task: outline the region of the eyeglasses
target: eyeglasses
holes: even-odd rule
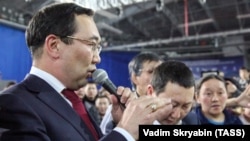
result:
[[[77,40],[84,44],[86,44],[90,46],[93,52],[98,51],[96,52],[100,53],[102,49],[102,46],[101,45],[89,40],[82,39],[72,36],[65,36],[68,38]]]

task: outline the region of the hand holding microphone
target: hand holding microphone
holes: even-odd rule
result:
[[[109,78],[108,75],[105,70],[101,69],[96,69],[98,70],[95,70],[92,76],[93,79],[95,83],[99,83],[98,84],[102,85],[103,89],[104,88],[110,93],[114,95],[115,95],[119,102],[120,102],[120,100],[121,96],[117,94],[117,88],[112,82]],[[124,109],[125,107],[125,106],[122,102],[121,105]]]

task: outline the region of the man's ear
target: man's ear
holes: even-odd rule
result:
[[[152,85],[150,83],[147,87],[147,95],[156,96],[154,92],[154,89]]]
[[[53,35],[48,35],[45,40],[45,45],[46,43],[45,48],[46,46],[46,51],[50,56],[54,58],[58,58],[59,56],[59,47],[58,49],[59,43],[59,38],[57,36]]]
[[[196,103],[200,104],[199,97],[199,96],[197,92],[195,92],[195,99]]]

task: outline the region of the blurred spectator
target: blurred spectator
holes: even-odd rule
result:
[[[241,94],[242,91],[240,90],[240,86],[238,82],[232,78],[225,77],[224,79],[226,82],[226,87],[228,94],[228,98],[237,97]]]
[[[85,105],[88,111],[92,106],[96,105],[95,104],[95,100],[98,93],[97,85],[94,81],[90,81],[86,84],[85,89],[85,95],[83,99]]]
[[[109,92],[103,87],[102,86],[99,90],[99,95],[103,96],[107,96],[109,99],[111,103],[112,100],[110,98],[110,94],[111,96],[110,92]]]
[[[233,98],[237,98],[235,97],[241,96],[239,95],[243,92],[241,90],[240,92],[240,87],[237,81],[232,78],[224,78],[225,82],[226,82],[226,86],[228,97],[228,99]],[[234,113],[239,114],[240,114],[242,110],[242,107],[237,105],[235,106],[227,107],[230,108]]]
[[[85,88],[85,95],[83,99],[83,102],[86,108],[90,115],[97,123],[98,124],[100,124],[101,121],[100,120],[99,114],[97,108],[96,110],[95,101],[98,94],[97,84],[93,81],[91,80],[90,79],[84,88]]]
[[[86,95],[85,88],[86,85],[75,91],[75,92],[79,97],[80,99],[84,99],[85,95]]]
[[[152,52],[143,52],[138,54],[129,62],[128,67],[130,76],[131,84],[132,82],[132,87],[138,95],[138,96],[145,95],[146,95],[147,91],[147,87],[151,80],[154,70],[158,65],[162,63],[162,59],[156,54]]]
[[[100,121],[101,121],[106,112],[106,111],[108,107],[111,103],[109,97],[107,95],[103,95],[99,94],[96,99],[95,104],[96,107],[98,111],[100,117]]]
[[[243,91],[244,91],[249,82],[249,73],[247,68],[243,66],[243,68],[242,66],[239,70],[239,77],[237,78],[236,79],[240,85],[240,90]]]

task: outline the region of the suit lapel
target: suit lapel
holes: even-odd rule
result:
[[[103,136],[103,134],[98,124],[94,119],[95,119],[92,114],[91,115],[87,109],[86,110],[87,112],[90,117],[90,119],[92,122],[100,138],[101,137]],[[83,102],[83,104],[84,104],[84,103]]]
[[[90,132],[85,124],[77,114],[72,108],[56,91],[49,85],[44,81],[38,77],[34,76],[35,75],[31,75],[26,79],[27,81],[27,87],[28,87],[34,91],[36,91],[38,92],[37,97],[44,103],[68,122],[78,131],[85,140],[91,141],[93,140],[94,141],[94,138],[92,137]],[[36,82],[36,84],[33,83]]]

